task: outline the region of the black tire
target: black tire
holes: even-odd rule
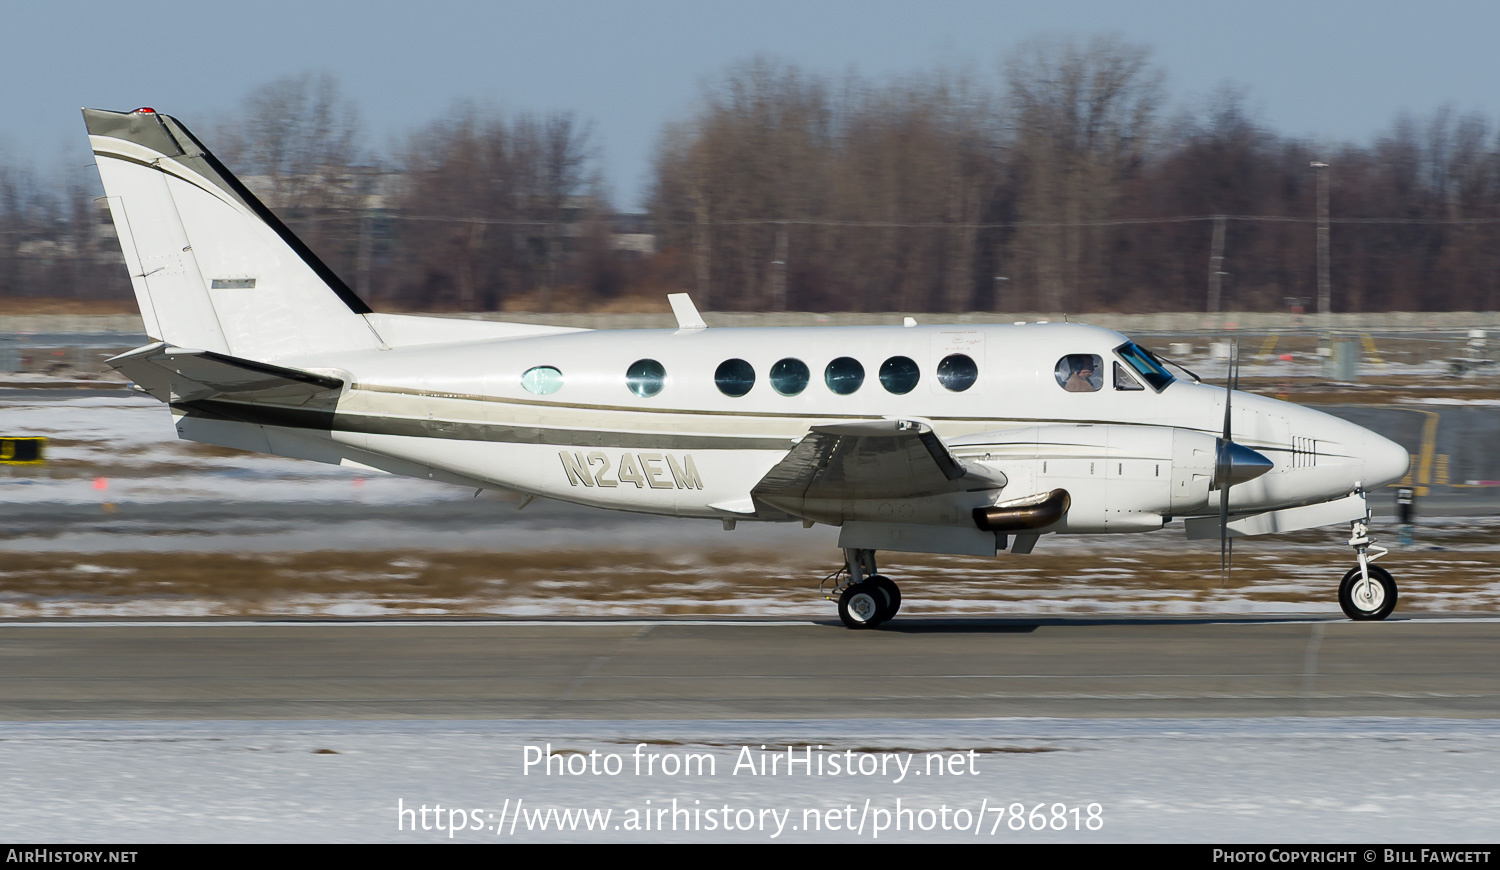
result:
[[[876,619],[876,624],[881,624],[893,618],[899,611],[902,600],[899,588],[895,582],[883,575],[876,574],[869,577],[865,582],[875,588],[881,595],[883,599],[881,608]]]
[[[1355,588],[1360,581],[1360,570],[1357,566],[1345,574],[1339,588],[1338,596],[1341,609],[1350,619],[1358,621],[1370,621],[1383,620],[1392,613],[1397,603],[1397,586],[1390,573],[1381,567],[1370,565],[1368,569],[1370,577],[1374,584],[1373,591],[1376,601],[1356,601]]]
[[[838,610],[840,618],[847,628],[858,630],[872,628],[880,623],[880,615],[884,610],[885,596],[867,580],[848,587],[841,596],[838,603]]]

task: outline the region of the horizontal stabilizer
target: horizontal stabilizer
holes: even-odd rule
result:
[[[225,398],[243,401],[265,401],[289,405],[305,405],[321,402],[332,404],[341,392],[344,381],[336,377],[242,359],[210,351],[175,347],[159,342],[130,351],[108,360],[109,364],[159,400],[169,403],[190,402],[213,398]]]

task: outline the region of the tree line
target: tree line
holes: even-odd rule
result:
[[[1489,118],[1443,108],[1422,117],[1402,115],[1370,143],[1316,143],[1276,133],[1254,117],[1245,90],[1223,86],[1194,108],[1167,110],[1163,74],[1146,47],[1115,37],[1030,42],[1005,59],[994,76],[942,70],[890,80],[813,74],[767,58],[734,64],[708,86],[690,115],[663,128],[655,155],[647,214],[622,218],[610,209],[596,131],[573,113],[509,114],[462,105],[411,133],[386,156],[365,152],[358,112],[328,75],[299,75],[259,87],[235,115],[196,133],[376,308],[427,310],[565,309],[618,304],[618,297],[691,290],[700,308],[721,310],[1036,311],[1272,310],[1317,305],[1318,222],[1327,219],[1333,310],[1492,310],[1500,304],[1500,136]],[[51,185],[32,169],[0,161],[0,297],[126,298],[130,291],[111,229],[86,179]],[[1320,213],[1318,185],[1327,187],[1327,214]]]

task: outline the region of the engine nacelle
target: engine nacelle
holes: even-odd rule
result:
[[[993,431],[951,440],[948,446],[965,462],[983,465],[1004,473],[1009,482],[996,501],[1002,505],[1010,499],[1065,489],[1071,502],[1059,520],[1037,531],[1072,533],[1126,532],[1160,528],[1169,517],[1205,508],[1213,476],[1217,439],[1211,434],[1181,428],[1106,424],[1077,424]]]

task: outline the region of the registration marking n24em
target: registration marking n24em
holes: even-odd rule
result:
[[[610,457],[600,451],[585,453],[575,451],[560,451],[559,456],[570,485],[607,488],[629,483],[638,488],[669,489],[703,489],[703,484],[691,454],[683,454],[680,459],[672,454],[652,453],[620,453],[613,466]]]

